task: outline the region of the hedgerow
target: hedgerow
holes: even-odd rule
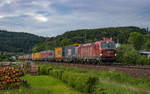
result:
[[[65,71],[59,70],[53,70],[49,71],[49,74],[54,77],[58,79],[62,80],[62,76],[64,72]]]
[[[98,81],[98,77],[96,76],[91,75],[87,74],[79,73],[70,72],[66,72],[59,70],[52,70],[48,73],[51,75],[63,81],[73,88],[74,88],[82,92],[90,93],[94,93],[96,84]]]
[[[39,74],[42,75],[48,75],[50,70],[52,70],[52,67],[45,65],[39,65]]]

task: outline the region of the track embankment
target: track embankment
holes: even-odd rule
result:
[[[58,63],[54,62],[49,62],[51,63],[47,62],[45,62],[49,64],[60,65],[67,66],[76,67],[88,69],[98,70],[113,71],[121,72],[127,75],[129,75],[135,77],[143,77],[150,78],[150,66],[138,66],[124,65],[97,65],[83,64],[74,64],[64,63],[56,62]]]

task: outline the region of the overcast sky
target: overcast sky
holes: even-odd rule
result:
[[[0,28],[18,32],[26,32],[31,33],[42,36],[55,36],[59,34],[61,34],[67,31],[79,29],[99,28],[103,27],[107,27],[128,26],[134,26],[145,27],[150,27],[150,0],[0,0]]]

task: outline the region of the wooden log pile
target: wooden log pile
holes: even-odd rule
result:
[[[19,78],[19,77],[24,75],[24,73],[18,69],[16,69],[13,67],[3,67],[5,68],[1,68],[0,71],[0,89],[5,89],[10,87],[11,88],[17,87],[21,84],[22,80],[20,79]]]

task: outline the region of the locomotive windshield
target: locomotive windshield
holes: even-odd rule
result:
[[[115,49],[115,44],[113,43],[102,43],[101,46],[102,49]]]

